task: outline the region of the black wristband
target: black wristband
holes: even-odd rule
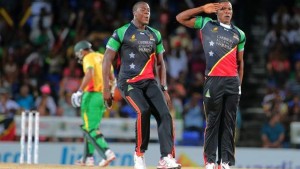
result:
[[[161,90],[163,91],[167,91],[168,89],[167,85],[161,85]]]

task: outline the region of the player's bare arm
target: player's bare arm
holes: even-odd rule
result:
[[[190,28],[194,28],[195,21],[196,19],[196,15],[200,13],[206,13],[208,14],[215,13],[221,8],[221,4],[219,3],[210,3],[203,6],[198,7],[186,10],[180,13],[176,16],[176,20],[183,25],[188,27]]]
[[[244,60],[243,59],[244,51],[240,51],[239,53],[238,51],[238,72],[240,81],[240,85],[242,85],[244,70]]]
[[[167,86],[166,75],[166,70],[165,63],[163,59],[163,54],[161,53],[162,54],[157,54],[157,62],[158,72],[160,80],[161,86]],[[167,102],[168,106],[169,105],[171,104],[171,100],[169,96],[167,89],[166,91],[164,91],[165,98]]]
[[[109,83],[111,94],[113,94],[116,86],[116,80],[113,72],[111,70],[109,77]]]
[[[161,85],[165,86],[166,84],[167,86],[166,79],[166,69],[165,64],[163,58],[163,54],[158,54],[157,59],[157,63],[159,75]]]
[[[104,59],[102,65],[103,84],[103,96],[105,101],[107,101],[111,99],[111,92],[109,82],[110,82],[111,72],[112,61],[113,61],[116,55],[116,52],[112,50],[107,48],[104,54]]]

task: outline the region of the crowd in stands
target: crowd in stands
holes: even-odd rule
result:
[[[114,0],[27,0],[20,1],[16,0],[0,1],[0,7],[6,10],[10,18],[0,16],[0,134],[0,140],[13,140],[17,138],[13,135],[9,135],[5,130],[9,129],[14,116],[24,110],[38,110],[42,116],[66,116],[70,117],[79,116],[79,111],[70,105],[70,95],[78,89],[83,75],[81,68],[74,59],[73,47],[76,42],[84,39],[92,42],[94,50],[103,53],[105,49],[106,42],[113,32],[113,30],[130,21],[132,17],[132,5],[137,1],[133,0],[120,1]],[[151,9],[151,16],[150,25],[161,32],[165,49],[165,58],[168,74],[169,93],[172,99],[172,104],[170,108],[173,117],[183,121],[186,133],[198,133],[202,136],[205,125],[205,117],[202,102],[202,94],[204,79],[205,60],[198,32],[181,26],[176,22],[175,17],[179,12],[194,5],[202,5],[210,1],[181,1],[153,0],[149,2]],[[267,60],[268,80],[268,87],[269,93],[264,97],[263,105],[266,115],[271,117],[275,113],[279,113],[283,123],[288,124],[292,121],[300,120],[300,34],[300,6],[290,9],[283,5],[270,17],[269,31],[264,40],[265,55]],[[136,116],[132,108],[121,99],[120,93],[116,91],[112,110],[105,113],[105,118],[135,118]],[[247,11],[243,1],[232,1],[235,14],[233,19],[239,27],[248,32],[250,18],[244,19]],[[246,49],[250,49],[251,35],[247,39]],[[247,50],[244,57],[247,57]],[[29,9],[31,13],[27,15]]]
[[[263,99],[262,104],[265,115],[269,120],[262,126],[262,138],[264,147],[290,147],[290,122],[300,121],[300,44],[300,3],[298,2],[291,6],[283,4],[278,7],[276,11],[268,18],[269,25],[269,30],[263,41],[265,58],[267,63],[266,66],[268,82],[266,87],[267,92]]]

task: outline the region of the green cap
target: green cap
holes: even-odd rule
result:
[[[82,50],[86,49],[90,49],[92,46],[93,45],[89,42],[85,40],[81,41],[80,41],[75,44],[74,48],[74,52],[76,53]]]

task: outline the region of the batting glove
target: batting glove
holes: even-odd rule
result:
[[[78,91],[74,93],[73,93],[71,97],[71,102],[73,107],[78,108],[76,107],[80,107],[81,103],[81,98],[83,93],[81,92],[83,91]]]

